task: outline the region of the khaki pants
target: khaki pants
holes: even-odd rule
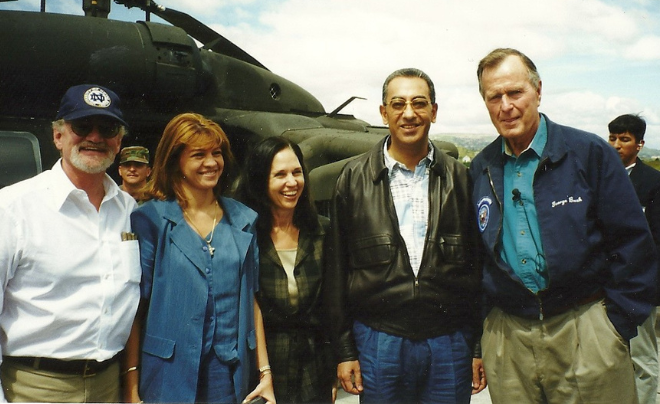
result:
[[[482,339],[483,361],[493,404],[530,403],[545,403],[568,404],[574,403],[623,404],[637,404],[637,399],[633,367],[627,343],[617,332],[607,317],[603,299],[543,320],[530,320],[507,314],[495,307],[485,319]]]
[[[638,327],[638,335],[630,340],[630,349],[636,377],[636,383],[638,396],[640,404],[656,404],[657,396],[659,368],[657,339],[655,330],[657,311],[654,306],[649,317],[643,324]]]
[[[28,366],[6,362],[3,361],[0,374],[5,397],[10,402],[78,402],[82,403],[97,402],[120,402],[119,376],[119,363],[114,363],[107,369],[94,376],[88,377],[36,370]]]

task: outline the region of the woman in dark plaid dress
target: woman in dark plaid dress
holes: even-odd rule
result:
[[[257,296],[263,315],[269,359],[272,370],[276,398],[279,403],[332,403],[332,389],[335,378],[334,369],[331,363],[329,345],[322,323],[321,291],[323,242],[328,219],[317,215],[309,196],[307,173],[302,165],[303,157],[299,146],[281,137],[271,137],[255,146],[246,161],[246,166],[239,190],[239,198],[258,213],[257,232],[260,251],[260,289]]]

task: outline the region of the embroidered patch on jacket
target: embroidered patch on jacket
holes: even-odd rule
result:
[[[490,213],[490,207],[492,203],[492,199],[488,197],[483,197],[478,203],[477,207],[479,227],[480,231],[483,232],[488,224]]]

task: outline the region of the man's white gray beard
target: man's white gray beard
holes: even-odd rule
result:
[[[70,157],[72,165],[78,169],[86,173],[91,174],[96,174],[104,172],[111,166],[114,161],[115,157],[115,153],[108,149],[108,155],[98,160],[94,160],[94,164],[89,164],[87,161],[91,160],[82,157],[79,150],[82,145],[77,145],[72,149]]]

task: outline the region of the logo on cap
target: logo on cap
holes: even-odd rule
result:
[[[108,108],[111,104],[111,98],[109,94],[102,89],[98,87],[92,87],[85,92],[83,98],[86,103],[91,106],[101,108]]]

